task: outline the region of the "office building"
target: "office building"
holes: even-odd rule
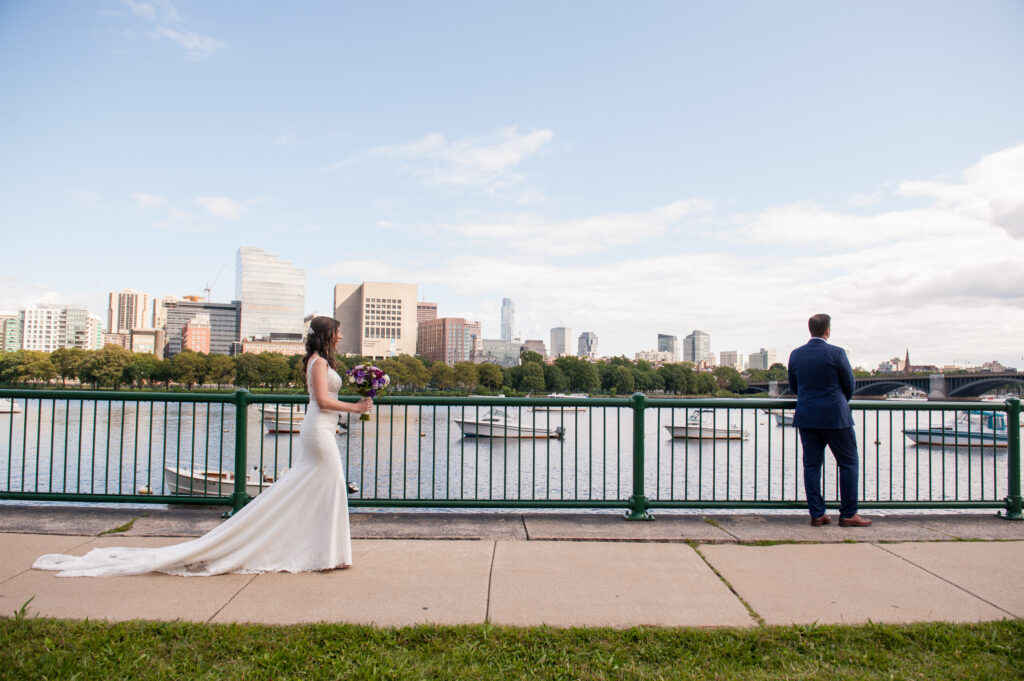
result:
[[[152,328],[162,330],[166,328],[167,320],[167,311],[166,313],[167,304],[180,301],[183,299],[176,296],[166,296],[162,297],[154,298],[153,303],[152,324]]]
[[[416,303],[417,317],[417,324],[419,324],[436,319],[437,319],[437,303],[431,302],[420,301]]]
[[[107,333],[129,334],[132,329],[147,327],[146,316],[149,306],[149,294],[137,292],[133,289],[124,289],[119,292],[110,292],[108,296],[108,308]]]
[[[135,353],[153,354],[157,359],[163,359],[165,343],[165,333],[163,330],[151,329],[133,329],[130,334],[130,350]]]
[[[361,284],[336,284],[334,294],[334,316],[341,324],[342,339],[338,351],[343,354],[360,355],[372,358],[385,358],[404,354],[413,355],[417,350],[417,286],[413,284],[365,282]]]
[[[96,349],[99,339],[98,334],[90,333],[93,329],[87,307],[83,305],[42,304],[23,310],[20,315],[22,320],[21,331],[22,338],[21,345],[23,349],[50,352],[60,348],[77,348],[85,350]]]
[[[699,367],[706,366],[710,366],[713,362],[710,346],[710,335],[700,330],[694,330],[692,333],[685,337],[684,342],[683,357],[684,361],[692,362]]]
[[[105,347],[108,345],[114,345],[126,349],[130,349],[130,333],[115,333],[103,332],[101,335],[100,347]]]
[[[730,367],[740,371],[744,371],[744,359],[743,354],[736,351],[721,351],[719,365]]]
[[[195,301],[187,300],[170,301],[164,300],[164,310],[166,314],[165,337],[166,346],[164,356],[169,358],[179,353],[183,347],[186,325],[197,315],[208,315],[210,330],[209,354],[231,355],[239,338],[241,304],[238,300],[228,303],[215,303],[199,300]]]
[[[546,356],[546,347],[543,340],[532,339],[523,341],[522,353],[527,351],[534,352],[544,357]]]
[[[670,353],[669,358],[662,361],[673,363],[678,361],[679,355],[678,339],[675,335],[658,334],[657,339],[657,352],[662,353]]]
[[[239,339],[268,337],[272,333],[302,333],[305,310],[305,270],[260,249],[252,247],[240,247],[237,253],[236,270],[236,300],[241,303]]]
[[[514,321],[515,309],[514,304],[511,299],[503,297],[501,311],[501,339],[509,343],[513,342],[514,334]]]
[[[663,364],[674,362],[675,353],[658,351],[642,351],[635,353],[635,359],[638,361],[645,361],[657,367]]]
[[[0,351],[7,352],[12,352],[21,349],[21,335],[22,317],[21,313],[0,313]]]
[[[451,366],[458,362],[470,361],[475,339],[479,338],[480,322],[469,322],[463,318],[451,318],[445,317],[425,322],[419,326],[417,340],[416,354],[431,361],[442,361]]]
[[[578,339],[578,356],[592,360],[597,358],[597,351],[598,339],[596,333],[587,331],[581,334]]]
[[[244,354],[258,354],[266,352],[272,352],[287,356],[296,355],[304,355],[306,351],[305,343],[302,336],[298,334],[271,334],[269,338],[242,340],[240,352]]]
[[[210,350],[211,330],[210,317],[209,313],[200,313],[193,316],[185,325],[182,332],[182,350],[188,349],[198,353],[209,354]]]
[[[569,354],[569,350],[571,341],[571,329],[567,327],[556,327],[551,329],[551,356],[557,358]]]
[[[90,314],[87,320],[87,342],[87,349],[100,349],[103,347],[102,340],[103,328],[101,319],[98,316]]]
[[[769,349],[761,348],[759,352],[750,353],[748,361],[748,370],[766,370],[770,368],[772,364],[776,363],[776,350],[773,348]]]
[[[502,339],[486,339],[476,338],[470,358],[473,363],[491,363],[503,367],[513,367],[520,365],[520,356],[523,347],[521,343],[507,342]]]

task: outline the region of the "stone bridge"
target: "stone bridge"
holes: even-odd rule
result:
[[[912,387],[926,393],[931,400],[975,398],[994,389],[1009,385],[1016,384],[1020,389],[1024,389],[1024,373],[1014,372],[990,373],[913,374],[909,375],[897,374],[856,378],[854,398],[879,397],[902,387]],[[746,393],[767,393],[773,397],[791,395],[787,380],[749,383]]]

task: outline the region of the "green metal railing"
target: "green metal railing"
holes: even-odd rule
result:
[[[638,393],[624,398],[385,397],[378,399],[370,421],[343,413],[338,422],[338,448],[349,478],[362,488],[349,499],[353,506],[463,508],[620,508],[630,520],[649,519],[652,508],[804,508],[800,444],[797,430],[783,424],[794,408],[793,399],[652,399]],[[0,390],[0,397],[20,411],[0,414],[0,499],[142,503],[228,504],[236,511],[289,467],[302,450],[297,434],[309,398],[305,395],[150,393],[98,391]],[[1021,519],[1020,400],[997,402],[852,401],[861,456],[860,493],[862,508],[1001,508],[1009,518]],[[942,429],[968,445],[912,444],[903,431]],[[834,506],[838,487],[834,462],[827,455],[823,476],[825,498]],[[1006,420],[1005,439],[975,424],[994,415]],[[491,409],[502,410],[508,419],[484,422]],[[481,438],[463,429],[490,428]]]

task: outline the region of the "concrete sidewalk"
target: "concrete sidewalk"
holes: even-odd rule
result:
[[[42,616],[120,620],[133,619],[271,623],[346,622],[393,626],[432,623],[627,627],[637,625],[718,627],[766,624],[943,621],[976,621],[1024,617],[1024,595],[1018,570],[1024,559],[1024,524],[985,515],[876,515],[872,528],[810,527],[801,515],[660,515],[655,522],[624,522],[616,513],[352,513],[355,567],[326,573],[225,575],[209,578],[183,578],[157,574],[119,578],[62,578],[29,567],[39,554],[57,552],[80,554],[99,546],[160,546],[202,534],[220,522],[221,508],[132,509],[0,505],[0,615],[9,616],[32,598],[27,612]],[[118,527],[124,531],[99,536]]]

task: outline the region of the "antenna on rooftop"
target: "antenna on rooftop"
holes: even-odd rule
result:
[[[204,288],[206,295],[206,301],[210,303],[210,295],[213,285],[215,285],[221,274],[226,266],[226,263],[225,263],[214,278],[212,282],[206,284]]]

